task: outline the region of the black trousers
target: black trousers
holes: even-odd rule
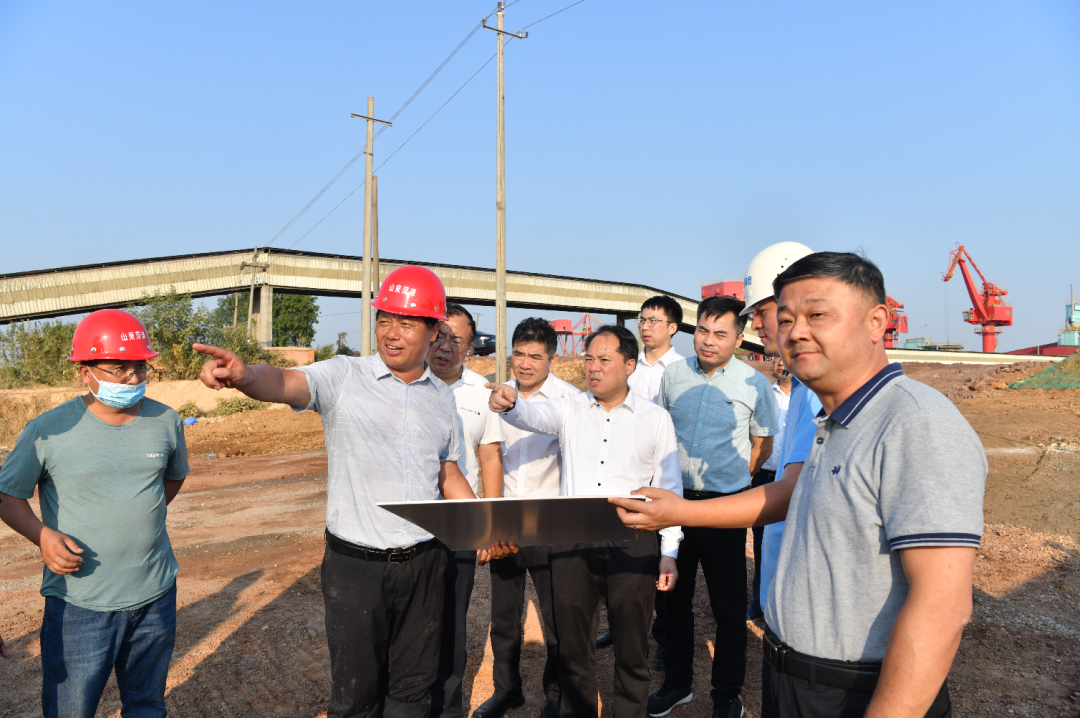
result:
[[[762,673],[762,718],[863,718],[873,694],[849,691],[842,689],[819,685],[811,687],[808,681],[776,671],[767,660],[763,660]],[[951,702],[946,681],[942,686],[932,705],[924,718],[952,718]]]
[[[637,539],[630,542],[553,546],[550,553],[555,621],[559,639],[558,669],[561,694],[560,711],[561,718],[596,718],[598,712],[594,617],[601,600],[605,600],[615,656],[613,711],[614,718],[645,718],[649,693],[648,638],[659,565],[659,547],[657,533],[641,532]]]
[[[746,662],[746,570],[745,553],[746,529],[717,529],[685,527],[677,561],[678,579],[673,590],[664,596],[662,605],[666,643],[664,647],[665,687],[689,688],[693,681],[694,640],[695,636],[693,602],[698,564],[702,567],[716,624],[712,673],[712,697],[715,704],[737,697],[743,686]]]
[[[756,526],[752,528],[753,542],[754,572],[752,587],[752,603],[761,608],[760,584],[761,580],[761,557],[764,526]],[[751,487],[753,488],[775,482],[777,472],[769,470],[759,470],[752,478]]]
[[[467,661],[467,613],[474,585],[477,554],[476,550],[456,551],[443,547],[447,557],[447,563],[444,575],[444,588],[442,634],[438,674],[431,688],[431,715],[435,718],[463,718],[462,696],[462,683]]]
[[[438,548],[426,551],[408,563],[386,563],[345,556],[327,547],[324,553],[321,576],[325,608],[326,632],[330,655],[332,687],[327,718],[365,718],[377,716],[388,718],[427,718],[430,710],[430,687],[437,673],[442,622],[444,574],[447,554]]]
[[[548,705],[558,706],[560,697],[558,674],[558,640],[555,624],[549,551],[547,546],[530,546],[521,548],[517,554],[491,562],[491,624],[490,635],[493,657],[493,681],[495,691],[503,694],[521,691],[520,658],[523,638],[522,619],[527,571],[531,576],[537,595],[547,657],[542,680]]]

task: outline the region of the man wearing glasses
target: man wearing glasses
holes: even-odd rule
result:
[[[503,440],[502,422],[498,414],[490,410],[485,378],[463,366],[476,332],[475,322],[471,314],[459,304],[447,303],[446,320],[441,323],[437,339],[428,352],[427,359],[433,373],[452,390],[456,403],[463,454],[456,463],[477,496],[501,497],[503,492],[503,470],[501,444]],[[461,687],[467,660],[466,642],[467,612],[474,584],[476,557],[476,550],[447,551],[447,565],[445,574],[443,626],[438,677],[432,686],[431,717],[436,718],[463,718]]]
[[[0,471],[0,520],[38,546],[45,566],[41,590],[45,604],[40,644],[43,676],[42,707],[44,716],[93,716],[114,667],[124,715],[165,716],[166,676],[175,641],[177,563],[166,530],[166,505],[177,495],[190,468],[180,415],[165,405],[144,397],[148,359],[155,357],[144,326],[133,316],[120,310],[103,310],[89,314],[75,330],[69,361],[78,362],[78,374],[90,393],[66,402],[29,422]],[[42,518],[36,517],[28,502],[38,489]]]
[[[672,339],[679,329],[683,315],[682,309],[677,301],[665,295],[659,295],[649,299],[643,303],[637,323],[639,337],[643,347],[638,356],[635,370],[629,381],[630,390],[646,399],[655,403],[660,389],[660,382],[666,368],[684,357],[673,348]]]

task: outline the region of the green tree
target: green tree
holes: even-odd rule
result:
[[[219,300],[216,309],[195,308],[190,295],[179,295],[173,287],[167,293],[145,296],[138,306],[129,308],[145,325],[150,336],[152,345],[161,355],[151,362],[162,379],[196,379],[207,357],[191,348],[192,343],[209,344],[232,350],[246,363],[265,363],[287,367],[293,364],[271,352],[265,350],[248,334],[246,324],[246,306],[241,305],[245,312],[244,319],[232,327],[232,305],[228,305],[227,324],[223,322],[225,302]]]
[[[305,347],[310,346],[315,332],[314,326],[318,323],[319,309],[315,295],[306,295],[275,293],[273,301],[273,345],[278,346],[290,346]]]
[[[50,385],[70,383],[73,379],[72,364],[66,360],[70,356],[72,337],[77,323],[57,320],[53,322],[24,322],[11,324],[5,329],[0,328],[0,388],[6,389],[45,384]]]

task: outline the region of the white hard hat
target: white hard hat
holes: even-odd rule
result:
[[[758,253],[749,264],[744,281],[745,308],[740,315],[746,315],[753,311],[754,305],[774,296],[773,283],[774,279],[796,261],[814,252],[811,248],[797,242],[786,241],[771,245]]]

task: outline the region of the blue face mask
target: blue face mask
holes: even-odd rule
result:
[[[144,381],[136,385],[132,385],[108,382],[98,379],[99,388],[96,393],[91,390],[97,400],[108,406],[117,409],[124,409],[132,407],[142,399],[145,393],[146,383]]]

